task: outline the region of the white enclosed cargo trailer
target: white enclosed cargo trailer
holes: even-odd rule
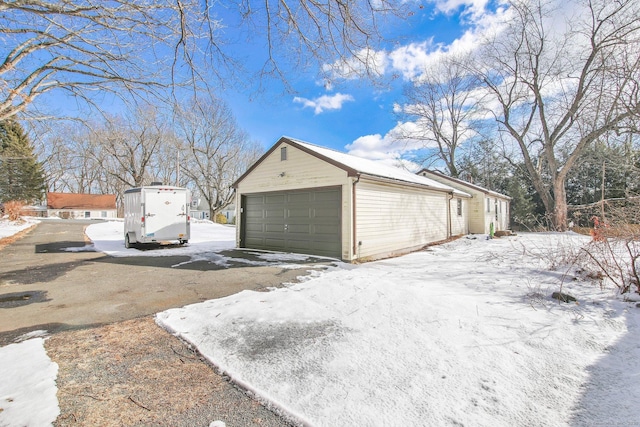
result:
[[[141,244],[167,242],[178,242],[182,244],[187,243],[190,237],[190,219],[189,215],[190,193],[186,188],[158,185],[127,189],[124,194],[124,210],[125,214],[124,231],[125,247],[129,248]]]

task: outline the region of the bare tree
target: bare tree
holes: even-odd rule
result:
[[[260,147],[249,139],[248,135],[240,129],[229,107],[222,100],[212,99],[206,102],[195,100],[185,107],[176,109],[176,127],[181,143],[181,155],[185,156],[182,172],[192,180],[209,207],[210,218],[214,219],[217,213],[233,202],[234,196],[233,183],[261,153]]]
[[[174,123],[171,121],[171,130],[165,134],[165,137],[162,143],[157,149],[154,158],[153,170],[154,180],[167,185],[174,185],[184,187],[191,185],[189,177],[181,173],[182,168],[180,164],[184,162],[184,154],[181,153],[180,144],[174,129]]]
[[[55,123],[43,121],[28,122],[34,140],[37,144],[38,155],[44,167],[45,179],[49,191],[85,193],[99,193],[104,176],[101,166],[90,153],[95,152],[89,129],[81,123]]]
[[[100,164],[109,181],[120,184],[126,187],[138,187],[149,183],[156,178],[156,169],[158,162],[157,154],[161,146],[173,141],[173,137],[169,122],[154,107],[149,106],[139,109],[131,116],[125,117],[115,116],[100,127],[96,126],[90,135],[94,149],[84,152],[88,155],[93,156],[94,160]]]
[[[240,4],[239,11],[249,31],[258,31],[266,36],[267,44],[266,57],[262,71],[269,74],[274,74],[286,81],[287,77],[280,65],[292,60],[298,69],[307,65],[309,59],[318,60],[325,64],[324,72],[332,72],[336,66],[342,68],[341,73],[357,73],[361,75],[377,76],[374,45],[380,38],[378,20],[386,16],[404,17],[411,14],[405,3],[392,0],[356,0],[352,1],[336,0],[279,0],[275,1],[261,0],[257,1],[243,0]]]
[[[238,27],[244,30],[247,40],[256,39],[256,34],[265,36],[267,41],[262,74],[274,74],[286,79],[282,66],[284,62],[311,59],[323,61],[352,56],[379,39],[377,31],[377,17],[402,8],[391,0],[368,1],[316,0],[286,1],[248,0],[227,4],[206,0],[130,0],[108,1],[80,0],[1,0],[2,25],[0,31],[0,121],[26,110],[46,93],[63,90],[95,107],[100,103],[99,95],[107,91],[127,99],[131,95],[166,95],[182,85],[205,85],[211,80],[222,84],[239,71],[243,60],[234,43],[242,43],[246,40],[225,40],[224,27]]]
[[[0,59],[0,77],[2,81],[2,96],[0,100],[0,117],[6,118],[23,111],[38,98],[49,92],[61,89],[93,103],[92,94],[98,90],[115,92],[144,90],[152,91],[167,83],[159,73],[165,71],[168,58],[162,58],[160,49],[167,43],[174,43],[179,34],[179,23],[176,13],[179,7],[162,2],[149,1],[94,2],[89,0],[33,1],[0,1],[0,11],[4,19],[0,34],[3,43]]]
[[[576,16],[567,16],[563,22],[561,11],[550,9],[549,3],[539,0],[532,2],[513,0],[511,4],[512,18],[504,30],[486,43],[479,56],[479,65],[474,69],[482,78],[491,95],[486,100],[498,124],[504,142],[516,144],[531,180],[556,228],[563,231],[567,225],[566,178],[584,149],[609,133],[636,132],[640,108],[639,88],[640,74],[640,4],[634,0],[623,0],[612,2],[605,0],[581,0],[564,2],[562,6],[577,10]]]
[[[474,74],[470,73],[462,58],[447,57],[440,62],[426,67],[418,79],[405,88],[405,103],[402,113],[415,121],[415,126],[405,127],[401,139],[421,141],[428,154],[423,164],[441,161],[445,164],[448,174],[457,178],[460,172],[457,155],[462,145],[479,135],[477,128],[478,110],[475,90],[481,82]]]

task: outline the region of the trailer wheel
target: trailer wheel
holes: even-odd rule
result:
[[[130,241],[129,235],[128,232],[125,236],[125,249],[134,248],[134,246]]]

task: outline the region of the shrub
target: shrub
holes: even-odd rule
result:
[[[227,218],[223,214],[219,213],[215,215],[215,222],[221,224],[227,224]]]
[[[585,267],[589,273],[595,274],[607,279],[614,284],[621,294],[632,292],[640,293],[640,225],[634,223],[636,218],[630,214],[630,209],[618,209],[610,211],[607,222],[602,221],[597,217],[593,217],[594,226],[591,243],[582,249],[587,256]]]
[[[4,211],[6,215],[8,215],[9,220],[14,221],[18,220],[25,205],[25,203],[21,201],[17,201],[9,201],[4,203]]]

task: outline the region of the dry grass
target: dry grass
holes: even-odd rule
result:
[[[52,336],[46,343],[47,354],[59,365],[57,384],[60,413],[55,426],[131,426],[135,425],[156,426],[208,426],[212,421],[221,420],[232,426],[286,426],[291,425],[265,408],[228,382],[183,343],[156,325],[152,318],[147,317],[90,329],[63,332]]]

